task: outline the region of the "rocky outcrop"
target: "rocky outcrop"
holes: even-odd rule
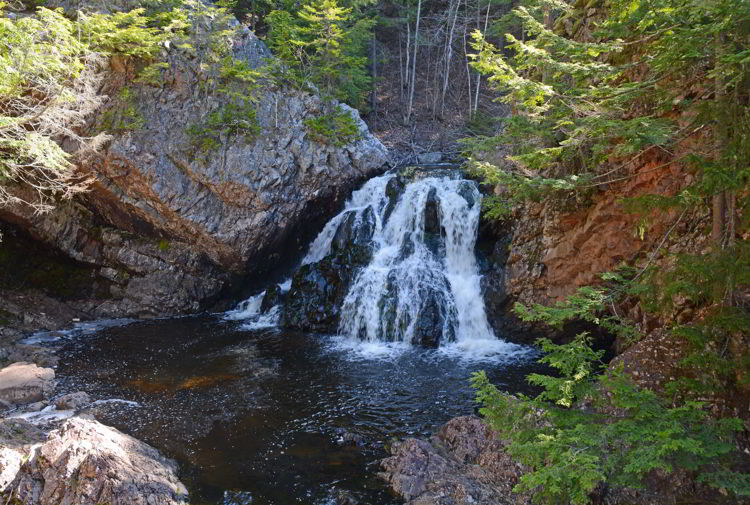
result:
[[[93,122],[91,131],[106,130],[114,135],[99,155],[80,166],[81,171],[95,179],[91,192],[72,202],[62,204],[50,214],[39,216],[24,208],[0,209],[0,219],[13,224],[34,239],[52,246],[89,268],[107,289],[85,308],[89,315],[97,317],[118,315],[155,316],[197,311],[216,298],[238,277],[262,273],[297,255],[310,236],[357,184],[379,171],[387,161],[387,152],[354,110],[342,105],[360,126],[359,139],[343,147],[318,143],[308,137],[303,121],[324,112],[327,106],[317,95],[268,83],[253,91],[259,132],[255,137],[214,131],[211,144],[197,144],[192,127],[198,127],[230,101],[215,83],[216,76],[207,72],[201,55],[173,45],[162,49],[167,66],[158,85],[132,85],[135,70],[126,62],[113,58],[104,90],[111,98],[107,107]],[[270,54],[252,32],[238,30],[233,43],[234,57],[256,67]],[[200,37],[210,37],[211,31],[226,28],[208,23],[195,28]]]
[[[5,484],[0,492],[14,503],[29,505],[57,505],[63,503],[73,505],[109,504],[114,505],[174,505],[187,503],[187,491],[176,475],[176,463],[158,454],[157,450],[131,437],[91,419],[75,417],[69,419],[58,429],[51,432],[43,443],[30,446],[14,441],[2,440],[3,450],[0,454],[1,484]],[[21,421],[12,421],[17,425],[13,433],[21,429],[39,434],[33,427]],[[15,469],[15,474],[10,480],[5,473],[12,474]]]
[[[675,237],[697,239],[696,230],[703,217],[697,214],[685,215],[680,223],[676,223],[679,215],[678,211],[654,212],[644,221],[643,216],[628,212],[622,202],[623,198],[629,198],[650,194],[673,195],[690,182],[690,176],[685,176],[678,166],[666,165],[658,160],[641,165],[624,181],[604,192],[595,193],[588,202],[571,202],[549,199],[541,203],[528,203],[515,209],[510,249],[506,266],[506,291],[513,299],[526,303],[551,303],[571,293],[578,287],[597,282],[600,273],[615,269],[621,263],[641,259],[658,245],[672,225],[678,224],[671,234]],[[701,240],[694,240],[690,247],[699,249]]]
[[[42,368],[33,363],[17,362],[0,370],[0,401],[15,405],[22,405],[40,401],[49,396],[54,390],[55,371],[50,368]]]
[[[505,505],[530,503],[529,496],[513,493],[512,489],[523,472],[522,466],[512,460],[504,449],[504,445],[481,419],[471,416],[466,416],[453,419],[444,425],[430,441],[407,439],[391,446],[391,456],[381,461],[383,472],[379,475],[388,481],[393,490],[405,500],[407,505]]]

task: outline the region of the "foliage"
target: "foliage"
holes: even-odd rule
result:
[[[241,100],[236,103],[232,102],[225,104],[207,115],[200,123],[189,126],[187,132],[193,146],[201,151],[207,151],[214,150],[220,147],[222,137],[241,135],[247,140],[251,140],[261,132],[257,120],[254,102],[250,100]]]
[[[273,10],[267,17],[270,27],[268,42],[275,55],[284,64],[277,69],[281,77],[301,87],[310,82],[326,97],[341,100],[354,107],[361,107],[365,104],[364,95],[371,87],[371,80],[366,71],[367,58],[365,52],[374,21],[370,18],[354,16],[352,8],[344,8],[338,5],[337,0],[312,0],[308,3],[304,3],[295,15],[286,10]]]
[[[145,124],[145,120],[136,107],[137,97],[132,88],[125,86],[119,92],[115,105],[109,108],[106,112],[102,114],[101,123],[102,130],[116,132],[137,130],[142,128]]]
[[[706,3],[689,0],[613,0],[595,32],[584,42],[563,34],[567,20],[577,25],[589,14],[581,1],[574,8],[562,2],[523,2],[512,13],[523,26],[524,37],[506,34],[511,59],[478,32],[474,33],[475,68],[489,76],[490,85],[503,94],[501,100],[510,104],[514,111],[500,136],[467,140],[468,149],[480,160],[482,151],[501,145],[511,152],[511,168],[477,162],[474,169],[492,183],[508,185],[515,201],[589,190],[629,177],[628,169],[647,154],[674,152],[680,143],[704,130],[715,119],[722,152],[694,151],[687,158],[700,178],[685,195],[711,196],[722,190],[743,188],[748,182],[748,75],[746,41],[749,34],[750,6],[727,0]],[[541,17],[552,9],[560,18],[558,31],[544,25]],[[701,87],[714,87],[714,94],[700,92]]]
[[[510,441],[508,449],[511,455],[530,468],[513,490],[520,492],[531,492],[537,500],[547,503],[589,504],[591,493],[604,481],[610,486],[641,487],[647,474],[655,469],[670,472],[678,468],[697,472],[701,481],[739,496],[750,496],[750,476],[733,471],[735,445],[734,434],[744,428],[740,419],[714,419],[701,402],[689,401],[675,406],[656,393],[633,384],[620,368],[599,374],[594,373],[600,365],[601,352],[592,351],[587,335],[581,334],[569,344],[555,345],[545,339],[540,342],[546,354],[542,360],[558,372],[556,376],[538,374],[530,375],[529,381],[543,388],[536,398],[521,397],[516,399],[500,392],[481,371],[473,375],[472,383],[477,392],[477,400],[484,406],[479,410],[503,438]],[[583,400],[594,410],[585,410],[574,402]]]
[[[76,20],[67,19],[60,11],[39,7],[34,15],[11,18],[0,16],[0,38],[5,42],[0,51],[0,205],[25,204],[40,212],[48,211],[56,198],[69,198],[87,188],[88,180],[76,174],[71,153],[62,149],[57,141],[65,137],[74,148],[75,156],[82,157],[95,150],[107,137],[103,134],[90,139],[80,134],[87,119],[103,102],[104,97],[98,94],[105,57],[113,55],[137,59],[146,63],[147,79],[153,82],[164,65],[153,61],[162,43],[179,32],[179,26],[174,22],[154,27],[142,9],[108,14],[79,14]],[[110,111],[109,121],[115,129],[137,129],[143,125],[130,96],[120,95],[117,110]],[[10,189],[13,182],[22,183],[18,190]],[[121,92],[127,94],[131,91],[126,88]]]
[[[0,48],[0,206],[12,204],[27,204],[39,212],[49,210],[54,197],[68,198],[86,188],[86,181],[77,176],[70,161],[70,156],[53,140],[63,135],[81,146],[97,143],[81,137],[77,131],[89,114],[99,106],[101,99],[96,93],[100,80],[96,70],[101,60],[94,51],[77,38],[76,24],[66,18],[58,11],[39,8],[36,15],[11,19],[4,16],[0,5],[0,39],[4,42]],[[22,182],[34,195],[27,197],[9,187],[10,182]]]
[[[328,144],[340,147],[350,144],[360,138],[359,128],[357,123],[349,112],[339,107],[332,112],[304,120],[304,124],[312,140],[321,143]]]

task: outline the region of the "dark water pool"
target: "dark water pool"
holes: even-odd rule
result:
[[[88,390],[96,399],[117,398],[139,402],[140,406],[113,403],[97,408],[98,418],[157,447],[180,463],[181,477],[191,492],[191,504],[239,504],[270,505],[334,503],[339,492],[349,493],[365,505],[400,504],[377,477],[377,460],[385,456],[385,448],[391,439],[409,435],[426,437],[451,417],[474,412],[473,393],[467,382],[472,371],[485,369],[493,381],[512,391],[528,391],[523,377],[536,367],[529,356],[508,361],[470,362],[432,350],[411,349],[375,355],[344,346],[336,338],[274,330],[243,331],[240,325],[208,316],[137,323],[109,329],[65,344],[58,370],[62,390]]]

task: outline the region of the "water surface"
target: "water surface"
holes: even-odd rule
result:
[[[362,344],[335,337],[268,329],[264,330],[243,330],[242,323],[207,316],[134,323],[126,326],[106,328],[96,334],[76,338],[65,345],[58,371],[63,391],[86,390],[96,399],[117,398],[139,402],[139,406],[115,403],[97,406],[99,419],[153,445],[180,462],[181,477],[190,488],[192,504],[239,504],[270,505],[335,503],[335,498],[343,489],[367,505],[401,504],[376,476],[378,460],[386,455],[385,447],[392,439],[407,436],[427,437],[451,417],[474,413],[473,392],[467,382],[472,371],[485,369],[494,382],[511,391],[529,391],[523,377],[536,367],[531,354],[518,353],[485,360],[464,360],[459,352],[402,347],[397,344]]]

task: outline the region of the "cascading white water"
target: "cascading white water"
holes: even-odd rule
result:
[[[445,351],[455,350],[463,354],[514,354],[522,349],[495,337],[486,316],[474,250],[481,207],[481,197],[476,184],[445,172],[442,176],[426,176],[407,183],[395,179],[397,175],[387,174],[370,180],[350,198],[343,211],[329,221],[313,242],[301,264],[316,263],[330,254],[337,231],[348,220],[353,219],[352,229],[371,227],[372,260],[354,278],[342,306],[339,334],[358,342],[396,342],[438,345]],[[277,323],[280,307],[276,306],[265,315],[260,313],[262,293],[247,300],[225,315],[229,319],[249,319],[251,327],[268,326],[269,318]],[[287,292],[290,284],[289,280],[280,287]]]
[[[373,195],[373,207],[378,217],[373,238],[375,249],[372,261],[357,276],[344,302],[340,330],[342,334],[370,341],[380,340],[414,342],[423,341],[426,335],[418,335],[420,321],[429,310],[431,322],[442,322],[442,335],[426,336],[444,341],[485,340],[494,338],[485,313],[474,252],[481,197],[474,183],[447,177],[428,177],[408,184],[389,216],[384,216],[385,208],[379,195]],[[431,202],[438,222],[426,223],[427,207]]]

